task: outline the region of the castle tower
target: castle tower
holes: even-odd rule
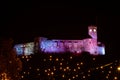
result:
[[[95,26],[88,26],[88,33],[93,39],[97,39],[97,27]]]

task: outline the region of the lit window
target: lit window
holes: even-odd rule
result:
[[[90,29],[89,32],[92,32],[92,29]]]
[[[94,32],[96,32],[96,29],[94,29]]]

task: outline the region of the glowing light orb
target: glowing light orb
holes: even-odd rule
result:
[[[119,71],[120,71],[120,66],[116,69]]]

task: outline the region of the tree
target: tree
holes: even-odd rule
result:
[[[20,76],[19,77],[20,74],[19,73],[22,69],[22,63],[20,59],[18,57],[13,47],[13,40],[10,38],[3,38],[1,39],[0,40],[0,80],[7,80],[4,78],[7,78],[9,80],[19,80]]]

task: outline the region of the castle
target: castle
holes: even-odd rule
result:
[[[43,37],[35,38],[35,41],[33,42],[28,43],[20,44],[15,45],[14,47],[18,55],[28,55],[40,52],[47,53],[63,53],[67,52],[79,54],[83,52],[88,52],[92,55],[105,55],[105,48],[104,44],[103,44],[100,42],[98,42],[97,37],[97,27],[95,26],[88,26],[88,35],[92,37],[91,38],[87,38],[80,40],[65,40],[51,39],[53,40],[49,39]]]

